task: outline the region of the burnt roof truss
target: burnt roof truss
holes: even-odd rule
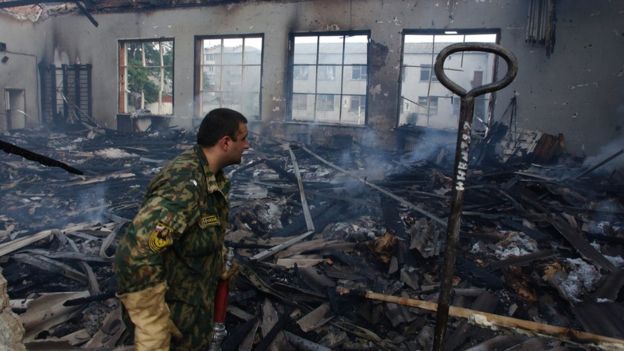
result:
[[[10,1],[0,2],[0,9],[31,5],[47,3],[63,3],[70,2],[75,4],[83,15],[85,15],[94,26],[98,28],[99,24],[89,12],[88,9],[93,7],[93,2],[90,0],[77,0],[73,1],[55,0],[48,0],[44,1],[38,0],[14,0]]]

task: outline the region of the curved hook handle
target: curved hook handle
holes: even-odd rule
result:
[[[511,52],[499,45],[490,43],[458,43],[447,46],[437,56],[434,68],[438,81],[454,93],[462,97],[473,97],[502,89],[512,82],[516,75],[518,70],[517,58]],[[502,57],[507,62],[507,72],[504,78],[496,82],[474,88],[468,92],[463,88],[448,78],[445,73],[443,68],[444,62],[448,56],[454,53],[464,51],[479,51],[492,53]]]

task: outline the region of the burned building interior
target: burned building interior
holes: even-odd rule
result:
[[[132,350],[132,339],[124,323],[112,264],[118,240],[140,208],[149,181],[172,158],[195,144],[195,133],[205,113],[226,106],[247,116],[251,145],[240,164],[224,169],[231,180],[229,229],[224,240],[242,266],[230,284],[222,350],[624,350],[624,0],[91,0],[0,0],[0,230],[0,350]]]

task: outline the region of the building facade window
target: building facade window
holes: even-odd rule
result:
[[[259,120],[260,115],[263,39],[262,35],[247,35],[243,36],[201,37],[196,38],[196,79],[195,92],[198,97],[195,108],[197,116],[201,118],[212,109],[223,107],[234,109],[244,114],[247,118]]]
[[[367,78],[367,67],[365,66],[353,66],[352,70],[351,79],[354,80],[366,80]]]
[[[294,94],[293,97],[293,108],[294,110],[303,111],[307,110],[307,99],[306,95],[300,94]]]
[[[433,70],[432,66],[428,64],[422,64],[420,67],[420,81],[423,82],[428,82],[431,77],[431,80],[436,82],[438,81],[434,71]]]
[[[295,80],[308,80],[309,78],[309,70],[307,66],[298,66],[293,68],[293,75]]]
[[[123,113],[133,113],[140,112],[161,115],[173,115],[173,82],[174,40],[160,40],[131,40],[119,42],[119,95],[118,112]]]
[[[326,112],[329,111],[335,111],[335,108],[334,95],[326,94],[319,94],[317,97],[317,110]]]
[[[349,112],[354,112],[358,113],[362,111],[365,107],[366,105],[366,101],[364,96],[352,96],[351,95],[350,100]]]
[[[366,115],[367,70],[369,33],[345,33],[319,34],[308,33],[300,35],[296,34],[292,35],[292,77],[291,88],[292,98],[290,102],[291,119],[295,121],[317,122],[361,125],[365,124]]]
[[[318,80],[323,81],[332,81],[336,80],[336,66],[319,66],[317,70],[318,70]]]
[[[436,32],[426,31],[406,31],[403,37],[403,51],[401,68],[399,112],[398,124],[424,126],[439,129],[457,129],[459,114],[459,98],[443,86],[438,80],[433,69],[436,57],[441,50],[451,44],[465,42],[483,42],[496,43],[498,39],[498,30],[468,31],[446,31]],[[447,76],[452,80],[468,90],[472,87],[489,83],[493,81],[495,76],[495,55],[482,52],[463,52],[454,54],[446,59],[444,69]],[[492,95],[487,94],[478,98],[475,105],[475,116],[485,124],[489,124]],[[475,129],[479,129],[483,124],[475,119]]]
[[[438,113],[438,97],[434,96],[427,96],[423,97],[419,97],[418,99],[418,103],[419,107],[425,110],[428,114],[432,116],[436,116]]]

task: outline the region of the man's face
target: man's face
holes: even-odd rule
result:
[[[242,154],[245,150],[249,148],[250,146],[248,139],[248,129],[246,123],[239,123],[239,127],[236,136],[236,140],[230,140],[227,152],[229,157],[228,158],[228,165],[234,164],[238,164],[241,162]]]

